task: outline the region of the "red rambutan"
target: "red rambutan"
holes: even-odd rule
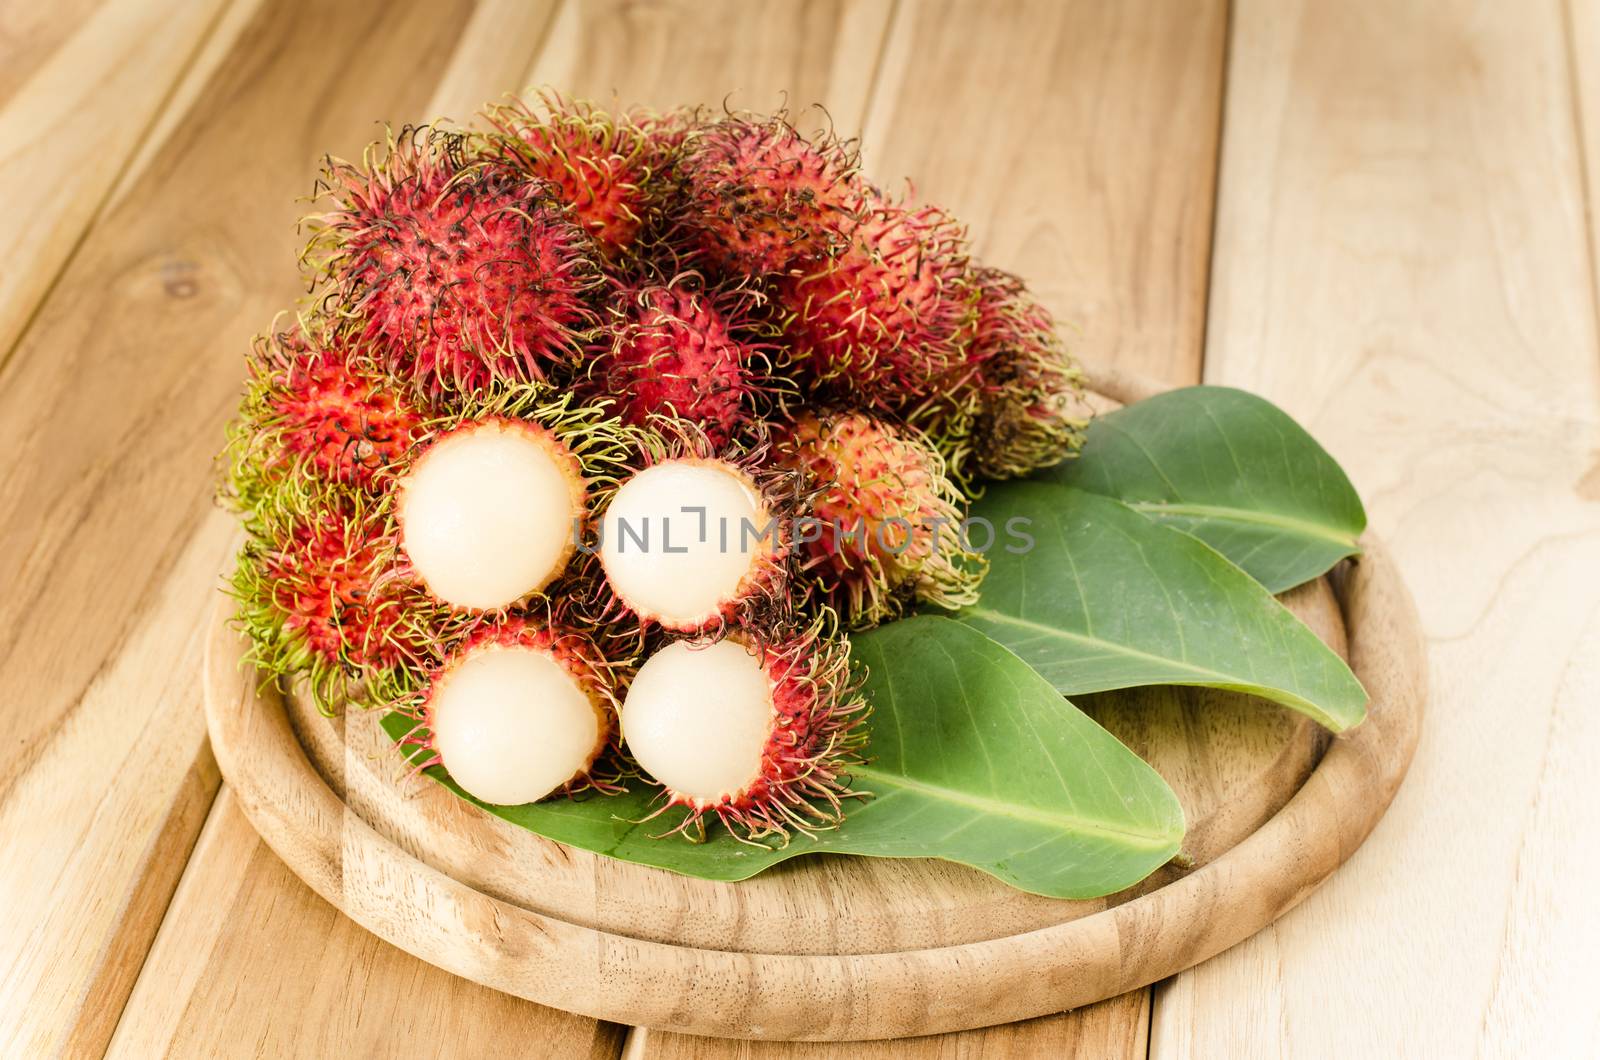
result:
[[[1057,463],[1082,447],[1087,420],[1074,406],[1082,397],[1081,375],[1059,337],[1052,315],[1034,298],[1020,278],[995,268],[975,269],[975,279],[980,293],[975,336],[968,353],[968,363],[975,366],[979,407],[972,431],[972,463],[978,475],[999,479],[1019,476]]]
[[[417,728],[401,743],[414,768],[442,766],[460,788],[484,803],[521,806],[560,792],[571,793],[592,787],[611,791],[615,778],[596,773],[596,762],[614,742],[616,709],[613,668],[586,636],[565,627],[513,617],[479,628],[431,674],[424,690],[396,709],[417,721]]]
[[[240,415],[230,433],[232,499],[241,509],[255,509],[271,493],[287,493],[277,498],[304,512],[313,506],[311,499],[323,486],[334,484],[370,490],[378,473],[403,459],[419,430],[423,416],[403,393],[371,365],[351,356],[338,337],[329,333],[310,339],[301,326],[257,338],[249,364],[250,376]]]
[[[964,228],[934,206],[907,207],[872,193],[864,200],[870,203],[844,251],[806,270],[780,279],[777,291],[794,357],[802,373],[831,392],[870,409],[893,410],[913,406],[940,388],[949,391],[961,385],[955,371],[962,365],[974,318],[975,291],[969,279]]]
[[[621,292],[616,303],[612,345],[590,367],[590,384],[600,397],[609,397],[625,422],[641,426],[652,416],[678,417],[697,425],[715,446],[724,445],[764,418],[774,399],[782,396],[774,377],[773,360],[778,348],[762,335],[761,325],[752,317],[751,308],[758,296],[746,289],[706,290],[691,273],[661,285],[649,285]]]
[[[840,799],[848,794],[845,772],[860,761],[867,707],[850,672],[848,640],[824,635],[826,616],[802,634],[759,644],[739,633],[714,642],[677,641],[659,650],[642,664],[624,699],[620,721],[627,750],[643,771],[665,788],[665,803],[656,814],[681,806],[688,812],[669,832],[703,839],[707,817],[716,816],[735,837],[748,842],[786,838],[790,828],[805,833],[834,826],[842,818]]]
[[[686,143],[682,161],[683,221],[695,246],[719,266],[750,276],[771,274],[826,259],[841,248],[855,222],[860,193],[855,144],[827,135],[808,140],[781,115],[766,120],[746,115],[732,115],[695,130]]]
[[[431,644],[444,630],[448,618],[393,567],[393,543],[383,535],[381,523],[360,505],[344,503],[307,517],[257,523],[233,575],[232,593],[240,602],[238,621],[252,641],[251,659],[262,672],[278,677],[305,674],[314,699],[325,712],[347,698],[378,703],[409,687]]]
[[[810,521],[795,531],[795,545],[806,553],[800,570],[814,580],[823,598],[854,628],[865,628],[899,615],[910,598],[953,609],[974,603],[987,563],[968,546],[962,524],[964,499],[946,474],[942,458],[924,436],[856,411],[819,415],[807,411],[800,414],[774,445],[777,461],[800,471],[812,491],[809,504]]]
[[[521,99],[486,109],[488,120],[503,135],[495,140],[504,155],[530,176],[550,183],[606,257],[614,259],[630,249],[642,231],[660,218],[668,185],[665,173],[670,160],[659,156],[661,141],[650,136],[658,123],[651,116],[622,113],[614,117],[589,102],[569,100],[553,92],[543,92],[535,105]]]
[[[364,322],[364,338],[381,347],[390,370],[407,376],[425,391],[477,391],[496,381],[544,380],[549,372],[577,362],[598,321],[589,297],[601,280],[592,241],[551,196],[551,186],[497,159],[473,156],[466,134],[409,128],[382,148],[370,148],[361,167],[329,158],[321,184],[335,200],[335,210],[311,220],[316,230],[305,257],[333,286],[328,309]]]

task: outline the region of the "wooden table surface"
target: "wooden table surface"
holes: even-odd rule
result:
[[[1410,0],[845,1],[804,3],[216,0],[0,0],[0,862],[0,1055],[96,1054],[747,1057],[1398,1055],[1593,1055],[1600,1051],[1600,1013],[1587,972],[1600,948],[1600,827],[1600,377],[1594,223],[1600,175],[1600,2],[1453,3]],[[864,135],[866,168],[885,182],[907,176],[970,222],[981,256],[1029,277],[1068,323],[1081,356],[1184,382],[1234,383],[1273,398],[1306,424],[1348,468],[1413,588],[1432,647],[1431,710],[1411,776],[1378,831],[1333,880],[1257,938],[1170,981],[1087,1009],[990,1031],[844,1047],[735,1044],[636,1031],[538,1007],[454,978],[376,940],[313,895],[263,846],[238,811],[207,747],[198,682],[200,639],[233,528],[211,501],[211,462],[235,400],[246,339],[297,294],[295,222],[321,152],[357,153],[382,121],[468,115],[482,101],[534,81],[633,103],[825,104],[839,130]]]

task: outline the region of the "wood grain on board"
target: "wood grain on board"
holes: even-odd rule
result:
[[[1593,816],[1600,669],[1600,379],[1591,270],[1595,203],[1583,184],[1596,173],[1600,78],[1600,14],[1592,3],[1462,4],[1249,0],[1235,5],[1206,378],[1256,389],[1304,422],[1347,468],[1405,571],[1431,641],[1433,700],[1412,776],[1368,845],[1305,905],[1243,945],[1157,991],[1151,1055],[1316,1055],[1335,1043],[1347,1055],[1594,1055],[1600,1048],[1600,1018],[1589,973],[1600,938],[1600,911],[1592,899],[1600,852]]]
[[[1420,726],[1425,678],[1420,630],[1408,595],[1383,547],[1369,534],[1361,561],[1339,578],[1353,670],[1372,695],[1368,718],[1334,743],[1289,803],[1242,843],[1170,883],[1090,915],[1009,936],[935,948],[866,953],[780,954],[668,944],[578,925],[494,896],[433,867],[368,824],[313,765],[293,726],[282,694],[239,672],[242,637],[219,617],[207,646],[204,694],[212,746],[239,806],[266,842],[307,885],[362,926],[433,964],[517,996],[603,1019],[694,1034],[786,1040],[894,1039],[1002,1024],[1091,1004],[1167,977],[1242,941],[1304,898],[1358,848],[1386,809],[1410,760]]]
[[[6,223],[0,226],[0,365],[6,359],[40,301],[83,236],[130,155],[222,7],[224,0],[73,0],[64,4],[0,3],[0,202],[5,202]]]
[[[224,786],[213,811],[108,1053],[112,1057],[207,1057],[239,1054],[293,1057],[374,1056],[611,1058],[618,1055],[625,1029],[529,1003],[450,974],[414,958],[377,938],[312,893],[260,840]]]
[[[9,693],[0,707],[9,752],[0,760],[0,851],[4,851],[0,1053],[96,1053],[111,1035],[218,785],[200,711],[195,628],[214,601],[217,566],[233,542],[231,520],[213,508],[211,460],[240,386],[240,356],[250,335],[297,295],[295,221],[322,151],[354,152],[375,133],[375,117],[421,117],[459,39],[472,40],[471,8],[462,3],[419,6],[240,3],[224,12],[187,73],[165,71],[172,98],[142,143],[110,136],[106,178],[88,193],[99,203],[120,173],[120,183],[0,372],[0,450],[8,455],[0,493],[0,672]],[[29,28],[29,39],[80,42],[99,30],[91,12],[85,26],[63,36]],[[492,84],[519,76],[537,42],[508,69],[479,68]],[[155,43],[129,40],[131,61],[147,62]]]

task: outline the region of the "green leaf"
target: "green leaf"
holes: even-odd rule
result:
[[[1095,419],[1080,458],[1043,472],[1038,478],[1114,498],[1143,514],[1200,538],[1277,594],[1320,575],[1341,559],[1359,552],[1357,541],[1367,522],[1361,501],[1341,468],[1309,434],[1277,407],[1254,395],[1227,387],[1197,386],[1168,392]]]
[[[1198,539],[1143,518],[1120,503],[1091,493],[1050,483],[1014,482],[995,485],[972,511],[1000,528],[1024,526],[1036,543],[1027,549],[1014,533],[989,552],[991,567],[978,604],[957,617],[1015,651],[1065,695],[1152,684],[1196,685],[1252,693],[1300,711],[1337,732],[1363,719],[1367,695],[1346,664],[1258,583]]]
[[[718,828],[698,846],[679,837],[653,838],[675,825],[681,810],[638,824],[654,807],[654,793],[639,786],[622,796],[553,801],[518,807],[483,806],[490,812],[550,839],[603,854],[700,878],[742,880],[791,857],[822,851],[881,857],[936,857],[973,866],[1023,890],[1054,897],[1086,898],[1120,891],[1144,878],[1178,852],[1184,829],[1182,810],[1171,789],[1150,767],[1060,695],[1016,656],[974,630],[945,618],[922,615],[853,638],[853,652],[870,670],[865,690],[873,704],[868,766],[857,770],[851,783],[871,797],[846,801],[847,818],[839,828],[809,837],[797,834],[783,849],[764,850],[736,841]],[[393,737],[404,733],[411,722],[392,715],[383,722]],[[429,773],[465,797],[437,768]]]

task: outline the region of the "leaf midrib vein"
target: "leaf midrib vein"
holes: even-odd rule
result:
[[[878,786],[886,785],[970,808],[989,815],[1011,818],[1055,829],[1110,837],[1150,849],[1159,849],[1180,837],[1170,831],[1151,832],[1120,828],[1110,824],[1073,815],[1043,811],[913,779],[902,774],[882,772],[867,765],[851,768],[852,777],[866,779]]]

